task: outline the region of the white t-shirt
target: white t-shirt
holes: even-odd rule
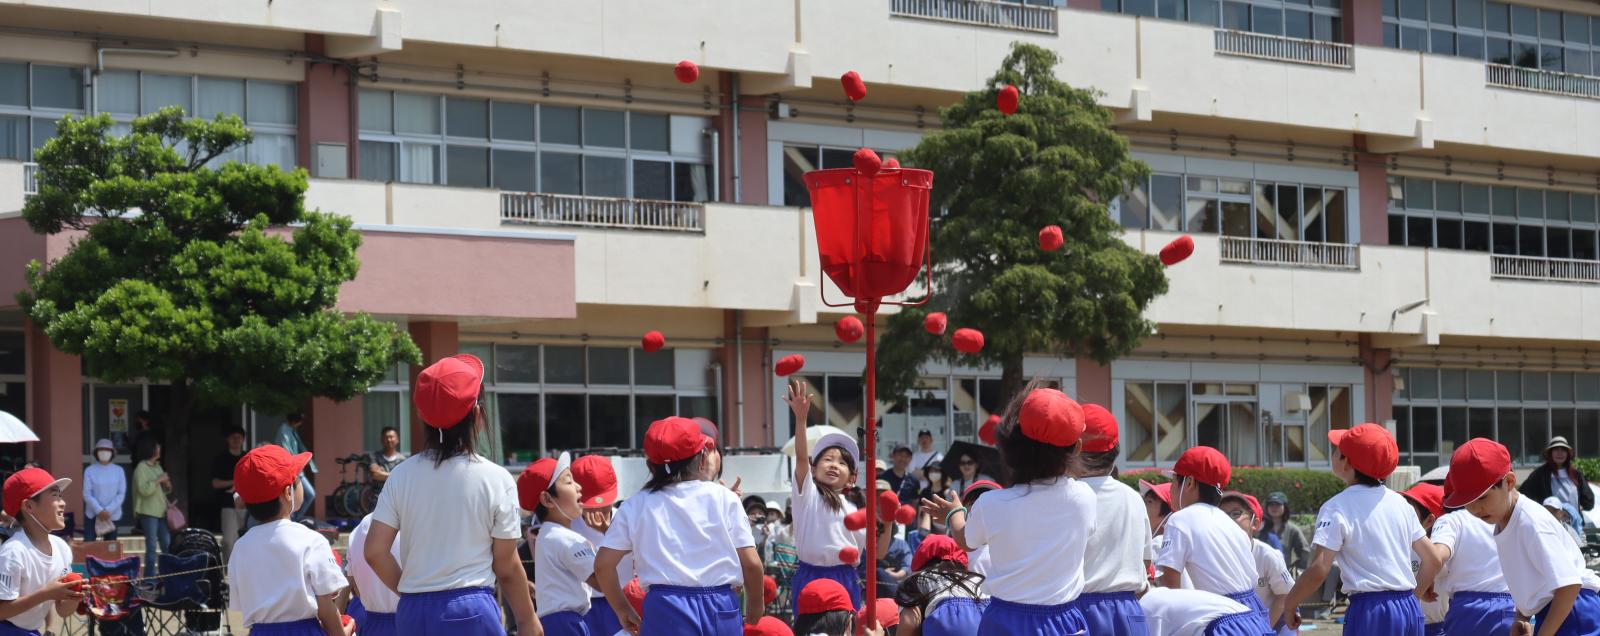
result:
[[[1294,580],[1290,577],[1282,551],[1259,540],[1252,539],[1251,546],[1257,574],[1254,590],[1264,607],[1270,610],[1278,598],[1285,595],[1293,588]]]
[[[605,535],[596,530],[581,520],[575,520],[571,529],[586,539],[596,551],[604,544]],[[624,586],[635,576],[635,572],[632,552],[623,556],[617,567],[617,574],[619,583]],[[603,592],[595,588],[591,593],[591,598],[604,598]]]
[[[539,579],[536,588],[536,598],[539,616],[544,616],[563,611],[570,611],[582,615],[588,612],[593,591],[585,582],[594,572],[595,549],[587,540],[569,527],[546,521],[541,526],[535,549],[535,569]]]
[[[1089,533],[1098,520],[1094,493],[1083,483],[1071,478],[1062,477],[1050,482],[1025,484],[988,492],[973,505],[965,527],[965,540],[970,547],[988,546],[990,559],[982,589],[991,596],[1014,603],[1040,605],[1055,605],[1075,600],[1083,591],[1083,564]]]
[[[1435,580],[1435,590],[1442,596],[1459,592],[1507,593],[1507,587],[1496,550],[1493,527],[1465,510],[1460,510],[1443,515],[1435,521],[1431,535],[1432,543],[1445,545],[1452,553],[1445,569]]]
[[[380,580],[364,556],[365,543],[373,518],[369,513],[351,532],[348,542],[346,562],[346,573],[354,581],[364,608],[369,612],[384,613],[396,613],[399,597]],[[390,551],[399,563],[398,539]]]
[[[1253,590],[1257,579],[1257,566],[1252,552],[1251,539],[1228,515],[1215,506],[1204,503],[1193,503],[1170,515],[1164,527],[1164,540],[1153,564],[1159,568],[1188,572],[1195,589],[1226,595]]]
[[[335,560],[333,549],[326,538],[298,523],[283,519],[253,527],[238,539],[227,567],[231,609],[242,613],[246,627],[264,623],[293,622],[317,617],[317,598],[337,593],[348,585],[346,579]]]
[[[1153,559],[1150,528],[1142,497],[1132,488],[1108,476],[1085,477],[1081,481],[1095,493],[1097,518],[1088,538],[1086,553],[1090,558],[1083,563],[1085,593],[1121,592],[1136,592],[1144,586],[1148,576],[1144,561]]]
[[[737,549],[755,546],[747,518],[737,497],[726,486],[704,481],[688,481],[673,484],[655,492],[644,490],[626,500],[615,515],[601,547],[635,553],[634,564],[642,586],[646,588],[656,584],[698,587],[716,587],[743,584],[743,572]]]
[[[914,471],[923,470],[923,477],[919,480],[922,488],[928,488],[931,484],[926,478],[926,472],[928,462],[933,462],[936,468],[943,459],[943,453],[936,451],[921,451],[920,448],[913,451],[912,463],[909,468]]]
[[[969,561],[967,569],[972,572],[987,575],[989,569],[990,561],[988,546],[985,545],[967,553]]]
[[[798,559],[811,565],[823,567],[842,565],[838,551],[847,546],[854,546],[859,550],[863,549],[866,539],[866,530],[851,532],[844,527],[844,517],[858,508],[846,499],[839,510],[829,508],[825,498],[813,479],[808,478],[794,485],[791,502],[794,534]],[[747,518],[743,523],[748,526]]]
[[[494,587],[497,581],[493,570],[492,539],[517,540],[522,536],[515,479],[506,469],[478,455],[453,457],[436,468],[431,450],[396,465],[385,483],[372,519],[400,531],[396,541],[403,567],[399,593],[407,594],[477,587]]]
[[[1518,496],[1505,528],[1494,536],[1506,584],[1519,612],[1529,616],[1535,615],[1547,605],[1558,588],[1579,584],[1585,589],[1600,592],[1600,580],[1586,566],[1581,550],[1563,524],[1537,502],[1523,496]]]
[[[1165,534],[1158,534],[1153,536],[1150,543],[1152,555],[1159,555],[1165,543]],[[1185,570],[1180,573],[1180,589],[1194,589],[1193,583],[1189,576],[1188,572]],[[1154,558],[1152,558],[1152,567],[1154,564]]]
[[[25,531],[19,530],[0,547],[0,600],[12,601],[38,590],[72,572],[72,555],[70,545],[60,537],[47,535],[52,554],[47,555],[38,550],[27,536]],[[10,622],[20,628],[29,630],[42,631],[54,602],[43,602],[11,618]]]
[[[1343,593],[1412,590],[1416,588],[1416,576],[1411,567],[1414,542],[1426,536],[1415,510],[1402,495],[1382,486],[1351,485],[1323,504],[1318,514],[1313,543],[1335,552],[1335,563],[1340,569]]]
[[[1151,587],[1139,600],[1150,634],[1165,636],[1201,636],[1213,621],[1230,615],[1250,613],[1251,609],[1229,598],[1214,593],[1197,590]]]

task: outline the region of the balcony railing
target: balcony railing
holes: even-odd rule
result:
[[[1220,262],[1267,265],[1280,265],[1324,269],[1359,270],[1359,246],[1350,244],[1309,242],[1222,236],[1220,240]]]
[[[1600,99],[1600,77],[1489,63],[1486,66],[1486,82],[1490,86],[1581,97]]]
[[[1595,284],[1600,284],[1600,261],[1516,256],[1508,255],[1493,255],[1492,260],[1492,277],[1497,278]]]
[[[1222,29],[1215,30],[1215,51],[1222,54],[1337,68],[1352,68],[1353,49],[1351,45],[1334,42],[1287,37]]]
[[[991,0],[890,0],[890,13],[894,15],[974,25],[1053,34],[1057,32],[1058,9],[1051,6],[1034,6],[1015,1],[1007,2]]]
[[[696,203],[579,196],[540,193],[502,192],[501,197],[501,220],[503,224],[538,224],[690,232],[704,232],[704,205]]]
[[[23,182],[22,189],[25,197],[38,194],[38,178],[39,166],[35,163],[23,163]]]

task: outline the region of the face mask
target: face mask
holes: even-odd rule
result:
[[[942,478],[942,473],[936,471],[934,472],[929,472],[928,477],[929,481],[938,480]]]
[[[111,461],[113,457],[113,451],[107,450],[101,450],[96,452],[96,456],[99,462],[103,464]]]

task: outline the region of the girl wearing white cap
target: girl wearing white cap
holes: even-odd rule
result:
[[[123,468],[112,463],[116,449],[110,439],[99,439],[94,450],[96,462],[85,469],[84,482],[85,516],[83,526],[85,540],[115,539],[116,534],[115,522],[121,519],[127,488],[126,474]]]
[[[850,531],[844,525],[846,515],[856,512],[858,506],[847,499],[847,493],[857,481],[856,467],[860,460],[858,445],[854,439],[837,433],[823,435],[813,448],[807,438],[807,421],[810,410],[809,389],[802,380],[790,384],[786,400],[795,415],[795,467],[791,503],[793,509],[794,533],[799,563],[791,581],[792,592],[797,602],[801,590],[813,579],[831,579],[841,584],[849,594],[855,607],[862,606],[862,590],[857,568],[861,561],[866,538],[864,530]],[[880,534],[875,561],[887,553],[889,541],[886,534]]]

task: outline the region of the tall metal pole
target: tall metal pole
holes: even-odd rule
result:
[[[865,332],[866,342],[865,454],[862,460],[866,467],[866,509],[868,518],[866,548],[862,558],[866,568],[865,606],[869,617],[876,617],[876,561],[878,510],[876,458],[877,426],[875,412],[876,393],[875,388],[875,317],[878,303],[874,301],[867,305]]]

